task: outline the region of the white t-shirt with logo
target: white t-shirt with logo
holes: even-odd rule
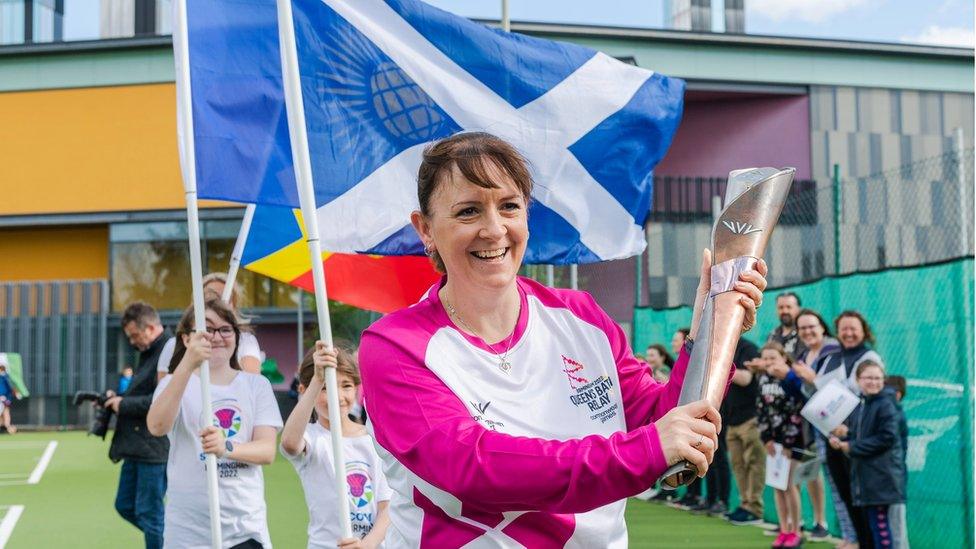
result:
[[[245,357],[255,357],[259,362],[263,362],[262,353],[256,336],[252,332],[241,331],[240,335],[238,347],[236,355],[239,362]],[[160,355],[157,367],[158,372],[168,373],[170,364],[175,350],[176,337],[171,337],[164,345]]]
[[[213,418],[210,423],[202,421],[200,378],[195,374],[191,376],[180,403],[180,408],[172,429],[168,435],[170,446],[167,468],[168,484],[164,531],[164,547],[181,549],[210,547],[210,524],[205,463],[198,434],[206,423],[223,427],[225,437],[232,442],[250,442],[256,426],[282,427],[281,415],[269,381],[261,375],[239,372],[229,385],[212,385]],[[223,541],[227,547],[254,538],[266,548],[272,547],[267,525],[262,467],[228,459],[218,459],[218,479]],[[154,400],[173,378],[168,376],[159,383],[154,394]]]
[[[282,449],[282,453],[296,469],[301,480],[310,517],[308,529],[308,549],[334,548],[342,535],[334,489],[334,466],[330,431],[317,422],[308,425],[304,432],[305,452],[296,456],[291,456]],[[343,437],[344,456],[346,463],[350,518],[354,537],[363,538],[369,533],[376,520],[379,502],[390,500],[391,493],[382,469],[382,465],[373,445],[372,439],[368,434],[352,437]]]

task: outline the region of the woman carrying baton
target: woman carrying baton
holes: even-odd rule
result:
[[[680,353],[668,385],[655,383],[648,368],[633,357],[623,332],[585,292],[552,289],[517,275],[529,238],[527,216],[533,184],[525,161],[511,145],[489,134],[470,132],[445,139],[426,149],[418,178],[419,209],[410,218],[434,264],[445,275],[418,304],[387,316],[364,332],[360,352],[366,410],[393,494],[386,547],[458,547],[472,542],[479,547],[619,547],[627,544],[623,499],[646,490],[669,465],[688,459],[704,476],[716,446],[721,417],[705,400],[675,408],[688,360],[687,349]],[[758,270],[744,273],[737,287],[746,311],[744,328],[751,328],[765,285],[765,263]],[[695,315],[708,291],[710,256],[704,255]]]

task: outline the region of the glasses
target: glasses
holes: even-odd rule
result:
[[[883,381],[885,377],[877,376],[862,376],[858,378],[858,379],[870,381]]]
[[[225,338],[229,338],[233,336],[235,332],[232,326],[226,325],[228,326],[222,326],[218,328],[207,326],[206,331],[212,338],[216,333]]]
[[[798,326],[797,329],[799,331],[815,330],[820,325],[812,325],[808,326]]]

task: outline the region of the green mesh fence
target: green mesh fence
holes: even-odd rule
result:
[[[909,385],[903,404],[909,424],[908,473],[908,522],[910,542],[916,547],[973,547],[973,428],[973,259],[967,258],[939,264],[828,278],[814,282],[768,291],[755,329],[746,336],[758,344],[778,323],[772,302],[781,291],[794,291],[801,297],[803,306],[818,310],[829,322],[844,309],[856,309],[865,315],[877,337],[877,350],[884,359],[889,374],[906,376]],[[675,330],[690,323],[690,307],[663,310],[637,309],[634,316],[635,350],[656,342],[667,344]],[[767,519],[775,518],[771,494],[767,493]],[[804,495],[805,519],[809,525],[811,518]]]

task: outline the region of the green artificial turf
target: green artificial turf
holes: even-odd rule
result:
[[[79,432],[42,432],[0,436],[0,517],[12,505],[24,505],[24,510],[7,544],[7,549],[39,549],[51,547],[94,548],[139,547],[142,543],[141,534],[117,515],[113,506],[120,465],[111,463],[107,457],[108,443]],[[759,528],[733,526],[720,519],[694,515],[658,504],[632,500],[628,504],[627,518],[632,548],[725,548],[768,547],[774,538],[763,535]],[[274,546],[281,548],[302,548],[306,541],[307,512],[299,480],[290,464],[279,457],[273,465],[265,468],[269,526]],[[50,440],[56,440],[58,445],[50,464],[38,484],[24,484]],[[828,547],[828,544],[806,544],[807,547]]]

